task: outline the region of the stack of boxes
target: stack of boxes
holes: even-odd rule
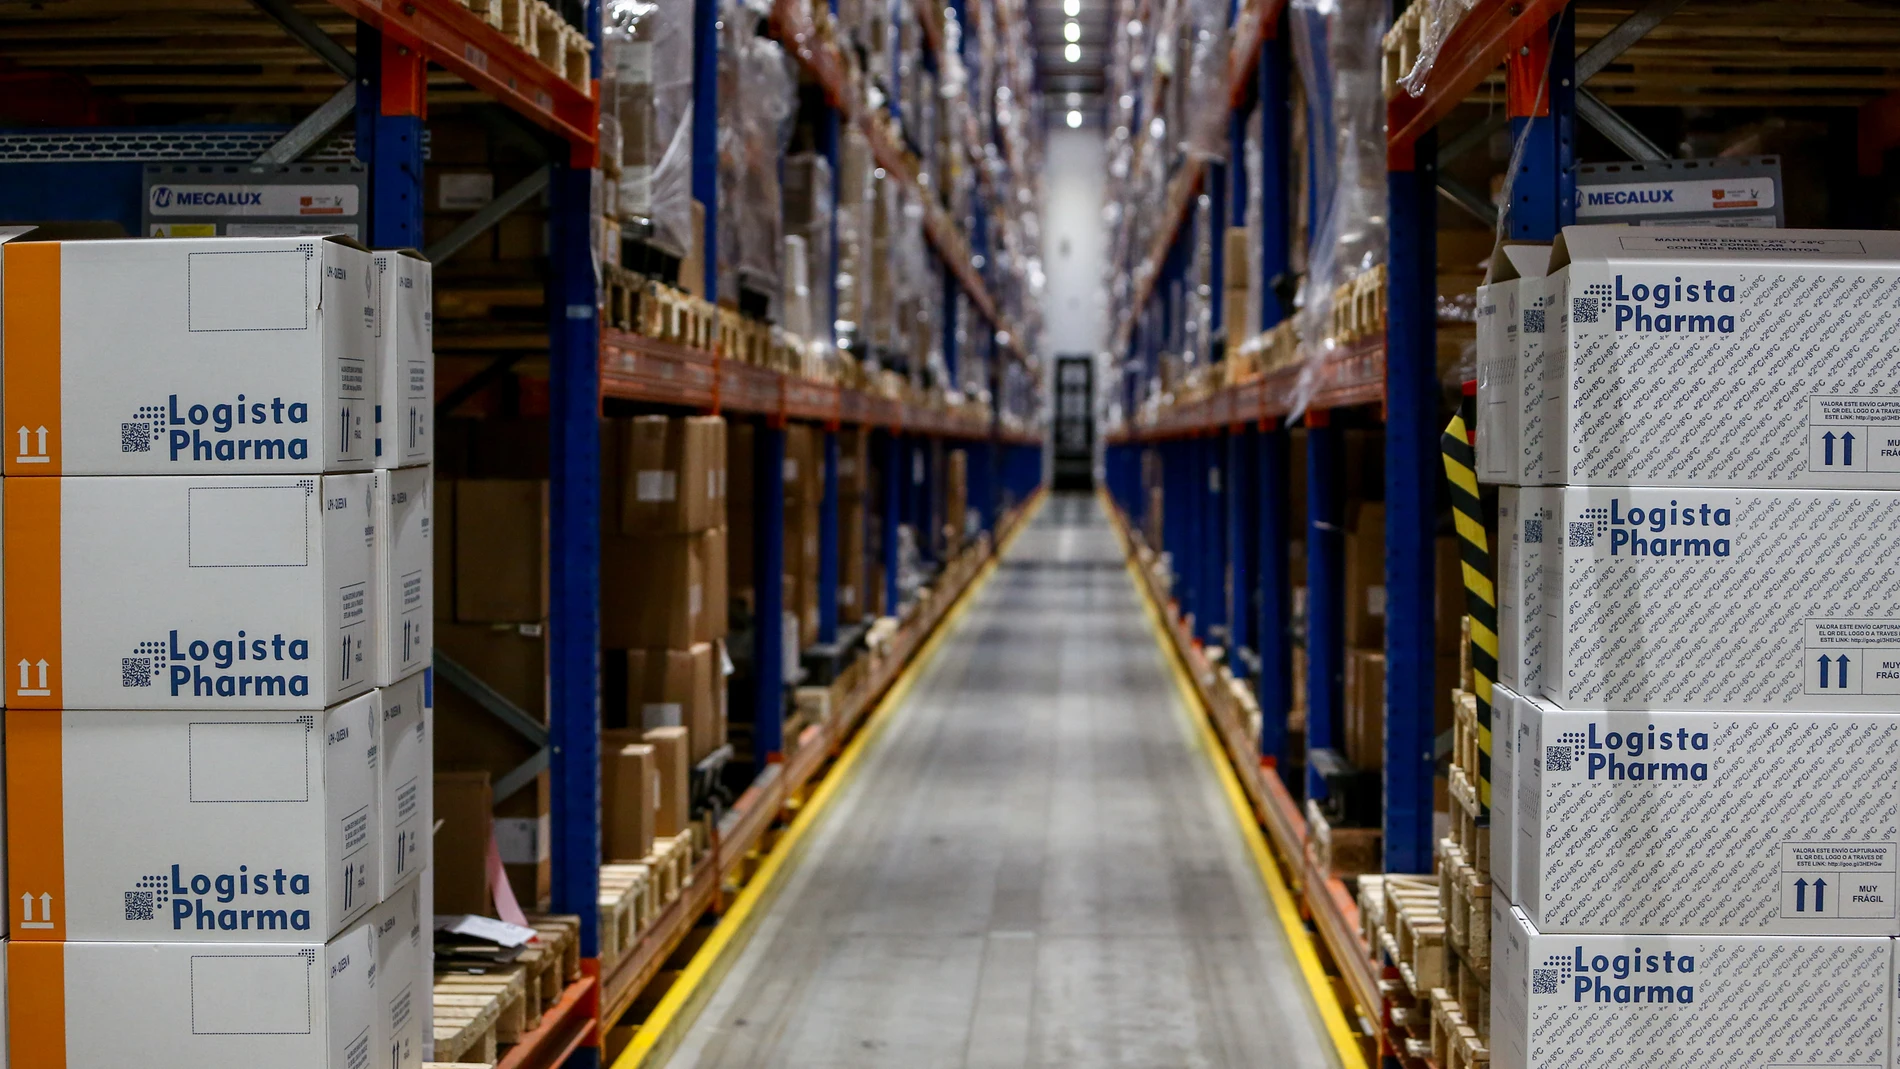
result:
[[[650,854],[655,835],[676,835],[686,827],[690,768],[726,742],[727,527],[727,426],[721,417],[646,417],[608,421],[603,438],[602,631],[604,673],[609,682],[608,729],[602,745],[602,830],[605,860],[638,861]]]
[[[1888,1065],[1893,1052],[1897,772],[1900,760],[1900,573],[1890,566],[1900,506],[1900,392],[1890,337],[1900,314],[1900,237],[1880,233],[1571,227],[1549,251],[1546,276],[1536,254],[1510,254],[1517,279],[1493,282],[1479,298],[1481,317],[1517,303],[1515,356],[1484,319],[1480,385],[1479,464],[1500,486],[1500,677],[1494,708],[1492,1058],[1496,1066],[1663,1063]]]
[[[808,425],[789,425],[785,432],[784,489],[784,511],[785,515],[783,601],[788,618],[786,628],[788,664],[796,664],[797,651],[817,643],[819,630],[818,601],[818,581],[820,542],[820,512],[824,495],[824,434]]]
[[[30,242],[4,246],[4,410],[25,428],[5,457],[4,657],[26,667],[6,678],[11,1065],[420,1065],[425,1053],[431,971],[423,928],[431,792],[427,665],[431,640],[429,264],[412,254],[372,254],[340,238],[246,238],[169,241]]]

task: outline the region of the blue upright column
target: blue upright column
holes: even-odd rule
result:
[[[1290,617],[1292,592],[1289,533],[1290,486],[1288,430],[1278,425],[1258,435],[1258,554],[1260,602],[1257,646],[1262,664],[1257,694],[1262,710],[1261,757],[1274,766],[1289,789],[1297,787],[1291,781],[1287,739],[1293,696]]]
[[[1224,437],[1217,434],[1198,439],[1202,470],[1200,474],[1206,494],[1202,517],[1202,559],[1200,599],[1201,611],[1205,618],[1199,626],[1203,639],[1214,642],[1218,631],[1226,627],[1226,559],[1225,534],[1227,520],[1225,502],[1228,495],[1224,467]]]
[[[692,0],[694,61],[692,82],[693,102],[691,139],[692,157],[691,182],[692,196],[704,207],[704,227],[702,232],[704,269],[703,282],[705,300],[717,300],[719,212],[723,209],[718,197],[718,162],[720,154],[718,132],[719,0]]]
[[[755,635],[753,751],[760,770],[782,754],[784,663],[784,583],[785,490],[782,477],[786,452],[786,431],[782,425],[763,424],[757,430],[755,437],[753,510],[755,519],[754,584],[758,620]]]
[[[359,24],[357,36],[358,82],[356,124],[358,153],[369,169],[370,228],[366,237],[374,249],[423,247],[423,122],[426,111],[425,65],[419,53],[366,24]]]
[[[556,163],[550,180],[550,455],[549,606],[548,653],[553,906],[557,911],[581,916],[583,958],[597,955],[598,871],[601,860],[599,780],[600,686],[600,502],[599,347],[598,298],[592,248],[591,171]]]
[[[1308,676],[1307,751],[1337,747],[1343,711],[1344,621],[1344,548],[1343,437],[1339,429],[1330,425],[1324,412],[1308,412],[1307,455],[1308,524],[1307,533],[1308,584],[1306,641]],[[1327,798],[1326,786],[1308,762],[1308,798]]]
[[[1257,542],[1247,536],[1257,523],[1259,488],[1253,470],[1257,450],[1252,432],[1236,427],[1226,438],[1227,445],[1226,543],[1229,568],[1226,618],[1230,632],[1231,662],[1237,675],[1244,674],[1238,651],[1253,648],[1254,561],[1257,556]]]
[[[838,630],[838,593],[840,581],[839,542],[839,482],[838,473],[839,451],[838,434],[834,429],[822,432],[824,447],[823,496],[820,509],[820,532],[818,586],[819,640],[822,644],[836,642]]]

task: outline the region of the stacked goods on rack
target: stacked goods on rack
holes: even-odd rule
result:
[[[1900,630],[1900,588],[1882,551],[1900,514],[1899,482],[1873,452],[1892,432],[1892,383],[1839,375],[1840,353],[1867,369],[1889,361],[1900,279],[1900,243],[1887,233],[1659,228],[1567,227],[1549,253],[1547,275],[1513,256],[1514,281],[1494,275],[1479,306],[1507,310],[1516,288],[1517,334],[1486,324],[1479,403],[1482,465],[1500,485],[1500,668],[1491,737],[1509,739],[1509,771],[1493,781],[1493,1056],[1499,1066],[1551,1065],[1580,1049],[1621,1060],[1709,1050],[1732,1062],[1770,1050],[1789,1064],[1826,1057],[1877,1065],[1890,1054],[1894,912],[1891,772],[1900,754],[1895,698],[1870,666]],[[1765,1021],[1766,1029],[1741,1033],[1676,1008],[1718,999],[1722,1010]],[[1616,1003],[1614,1023],[1582,1037],[1572,1025],[1600,1014]],[[1693,420],[1651,420],[1658,410],[1695,413]]]
[[[517,46],[584,92],[589,90],[591,45],[584,32],[567,22],[558,10],[543,0],[460,0],[463,6],[500,31]]]
[[[430,267],[414,253],[373,254],[339,238],[208,238],[192,242],[32,241],[32,232],[4,246],[5,407],[37,429],[6,462],[5,655],[27,667],[7,687],[7,868],[13,893],[7,953],[13,1065],[134,1064],[161,1050],[171,1064],[241,1061],[312,1069],[347,1063],[417,1066],[425,1055],[430,944],[424,939],[432,814],[427,670],[432,609]]]

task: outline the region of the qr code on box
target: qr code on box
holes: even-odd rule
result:
[[[1545,765],[1546,771],[1555,772],[1570,772],[1573,753],[1569,745],[1546,747],[1546,754]]]
[[[1594,324],[1598,322],[1599,308],[1599,298],[1593,297],[1584,297],[1572,299],[1572,321],[1577,324]]]
[[[1594,547],[1596,535],[1596,528],[1594,523],[1585,521],[1571,521],[1568,526],[1568,546],[1572,548],[1589,548]]]
[[[152,659],[148,657],[122,657],[122,687],[148,687],[152,685]]]
[[[1527,333],[1541,334],[1545,332],[1545,309],[1539,308],[1535,309],[1525,309],[1523,313],[1523,330]]]
[[[152,444],[151,424],[144,422],[121,423],[121,452],[150,452]]]
[[[155,893],[151,891],[125,891],[125,921],[150,921],[154,919]]]
[[[1559,973],[1557,969],[1532,969],[1532,994],[1558,994]]]
[[[1524,524],[1524,543],[1529,544],[1541,544],[1543,540],[1543,519],[1525,519]]]

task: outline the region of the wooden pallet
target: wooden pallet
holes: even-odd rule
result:
[[[456,972],[437,974],[434,984],[434,1049],[437,1055],[453,1061],[492,1065],[499,1059],[499,1046],[514,1043],[527,1027],[527,970],[517,965],[480,973]]]
[[[490,25],[500,29],[503,24],[503,12],[504,0],[461,0],[462,5]]]
[[[625,331],[640,331],[640,313],[642,294],[648,281],[639,274],[623,267],[611,265],[606,267],[603,277],[603,319],[608,326]]]
[[[599,882],[599,955],[603,970],[632,948],[641,932],[649,925],[656,908],[651,891],[653,882],[649,868],[641,863],[609,863],[601,867]]]
[[[1398,80],[1412,71],[1420,52],[1424,10],[1428,5],[1409,5],[1406,10],[1396,18],[1382,39],[1382,81],[1385,96],[1389,101],[1403,91]]]
[[[537,1028],[545,1011],[559,1000],[566,984],[579,977],[579,918],[571,916],[550,916],[529,919],[538,934],[537,940],[526,947],[516,962],[526,970],[528,1029]]]
[[[1448,973],[1445,922],[1439,910],[1437,880],[1431,877],[1401,879],[1389,876],[1385,880],[1386,903],[1381,944],[1397,964],[1401,976],[1414,994],[1421,996],[1431,988],[1445,986]]]
[[[1450,810],[1452,838],[1463,853],[1463,860],[1487,880],[1490,874],[1490,827],[1479,822],[1480,808],[1475,783],[1459,768],[1454,766],[1448,772],[1448,793],[1452,803]]]

